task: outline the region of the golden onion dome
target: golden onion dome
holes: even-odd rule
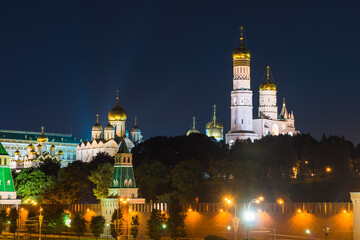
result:
[[[197,130],[196,127],[196,119],[194,115],[193,120],[193,125],[191,129],[187,132],[186,136],[190,136],[188,135],[195,133],[199,134],[201,132]]]
[[[59,157],[61,155],[63,155],[63,151],[61,150],[59,150],[58,153]]]
[[[276,85],[268,81],[264,82],[266,83],[261,84],[259,90],[262,91],[267,90],[272,91],[276,91],[277,88]]]
[[[92,130],[93,131],[103,131],[103,127],[98,123],[97,123],[93,125]]]
[[[34,149],[34,147],[32,143],[31,143],[28,145],[28,149]]]
[[[19,156],[20,155],[20,151],[18,149],[14,152],[15,156]]]
[[[42,125],[42,129],[41,127],[42,131],[42,133],[37,137],[37,141],[40,142],[47,142],[48,140],[49,139],[45,136],[44,132],[44,128]]]
[[[39,143],[37,146],[37,149],[41,149],[42,147]]]
[[[223,129],[223,125],[218,120],[216,117],[216,105],[213,106],[214,110],[214,114],[212,120],[206,124],[206,129],[210,129],[214,127],[218,128],[222,130]]]
[[[51,150],[55,149],[55,145],[53,143],[50,148]]]
[[[33,148],[30,152],[30,154],[34,155],[35,153],[34,149]]]
[[[243,27],[241,27],[241,35],[240,39],[241,41],[239,47],[234,50],[232,56],[233,56],[233,60],[238,60],[245,59],[250,60],[251,54],[250,50],[246,49],[243,43]]]
[[[109,112],[108,115],[108,120],[111,121],[126,121],[127,117],[126,112],[121,107],[118,100],[118,97],[117,97],[115,105]]]
[[[216,127],[214,127],[210,129],[209,130],[207,134],[208,137],[221,138],[222,138],[222,133],[220,129]]]

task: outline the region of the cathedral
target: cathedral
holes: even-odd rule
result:
[[[286,107],[284,98],[281,112],[278,115],[277,98],[277,88],[270,78],[270,67],[268,66],[266,70],[266,80],[259,88],[259,103],[258,116],[255,120],[253,117],[253,101],[250,80],[250,62],[251,52],[244,46],[243,39],[243,28],[241,28],[240,46],[234,50],[232,55],[233,59],[233,89],[231,92],[231,129],[226,135],[226,143],[231,145],[237,140],[251,139],[252,141],[268,135],[273,135],[286,134],[293,135],[298,133],[295,128],[295,121],[293,112],[289,113]]]
[[[81,161],[88,162],[100,152],[105,152],[112,156],[114,156],[117,152],[121,141],[124,140],[126,144],[129,151],[138,143],[142,141],[143,137],[142,138],[141,131],[137,124],[137,118],[135,118],[135,123],[130,132],[130,135],[127,131],[125,125],[127,119],[127,115],[123,108],[120,106],[117,95],[115,105],[109,112],[108,115],[108,123],[104,129],[100,123],[99,125],[99,115],[97,115],[97,122],[93,125],[91,133],[92,139],[93,140],[80,143],[76,149],[76,158]]]
[[[241,28],[240,46],[234,50],[232,55],[233,59],[233,89],[231,92],[231,130],[225,135],[226,143],[231,145],[237,140],[244,140],[249,139],[253,141],[269,135],[287,134],[291,136],[300,132],[295,129],[295,120],[293,111],[288,112],[285,102],[285,98],[283,98],[282,110],[278,114],[277,97],[277,87],[272,81],[270,67],[266,66],[266,80],[259,86],[259,105],[257,118],[253,118],[253,94],[251,89],[250,66],[250,62],[251,52],[244,46],[243,39],[243,28]],[[214,114],[212,120],[206,124],[206,128],[205,132],[208,137],[213,137],[218,141],[223,140],[223,126],[216,117],[216,105],[214,105]],[[195,117],[193,117],[193,127],[187,133],[187,135],[194,133],[200,133],[195,126]]]

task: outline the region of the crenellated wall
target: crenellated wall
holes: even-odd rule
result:
[[[267,239],[299,239],[307,237],[305,230],[309,229],[311,233],[308,239],[324,239],[323,229],[329,228],[329,235],[328,239],[353,239],[353,203],[286,203],[282,205],[271,203],[263,203],[258,205],[252,205],[251,210],[256,214],[256,219],[249,227],[250,236]],[[229,238],[234,239],[234,228],[232,223],[235,212],[235,204],[228,205],[220,203],[202,203],[200,204],[186,204],[182,205],[183,211],[186,215],[185,225],[188,237],[197,238],[202,238],[207,235],[212,234],[222,235]],[[146,235],[146,223],[153,209],[159,209],[167,213],[172,206],[162,203],[154,203],[152,204],[136,204],[130,205],[130,217],[137,214],[140,218],[140,236]],[[68,210],[72,213],[80,213],[84,215],[86,220],[90,221],[92,216],[101,215],[102,211],[100,204],[72,204],[70,205],[41,205],[45,212],[51,208],[63,208]],[[236,209],[237,217],[241,218],[237,233],[237,240],[246,237],[246,224],[244,221],[244,214],[247,204],[243,203],[236,203]],[[26,213],[32,206],[28,205],[19,205],[19,209]],[[0,210],[6,209],[10,206],[4,205],[0,205]],[[21,214],[23,223],[27,214]],[[126,221],[130,218],[126,217]]]

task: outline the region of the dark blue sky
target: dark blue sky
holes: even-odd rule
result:
[[[96,119],[95,114],[99,112],[102,125],[107,123],[107,113],[114,106],[116,88],[120,91],[119,101],[128,114],[127,128],[132,128],[134,115],[139,117],[139,125],[145,138],[160,135],[182,135],[191,127],[192,115],[197,116],[197,128],[204,132],[205,124],[212,118],[212,104],[218,104],[218,117],[228,132],[230,125],[230,92],[232,88],[232,52],[239,44],[239,26],[245,26],[245,45],[252,51],[251,68],[251,85],[254,92],[254,116],[257,111],[258,99],[258,88],[262,80],[266,65],[270,65],[278,90],[278,103],[286,96],[288,109],[294,111],[297,129],[319,138],[323,133],[341,135],[359,144],[360,100],[359,56],[360,52],[360,7],[357,1],[148,1],[1,1],[0,6],[0,68],[2,111],[0,122],[0,129],[27,130],[40,130],[41,125],[46,126],[46,131],[68,133],[72,130],[76,137],[84,139],[90,138],[90,130]]]

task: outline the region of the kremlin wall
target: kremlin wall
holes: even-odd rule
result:
[[[256,221],[253,225],[249,226],[250,237],[255,237],[263,239],[276,239],[275,235],[280,239],[305,239],[307,236],[305,232],[308,228],[310,231],[309,239],[324,239],[324,229],[329,229],[329,235],[328,239],[357,239],[353,237],[353,204],[349,203],[285,203],[281,205],[273,203],[263,203],[253,206],[252,210],[256,213]],[[234,228],[232,223],[234,216],[234,206],[227,206],[222,203],[201,203],[199,204],[186,204],[182,205],[183,211],[186,215],[185,221],[187,237],[199,239],[211,234],[220,235],[234,240]],[[128,219],[128,212],[131,216],[138,215],[140,218],[140,226],[139,237],[147,235],[146,223],[153,209],[158,209],[168,213],[170,205],[162,203],[147,204],[138,204],[130,205],[130,210],[125,211],[124,218]],[[93,216],[98,215],[107,216],[108,220],[111,214],[105,214],[100,204],[73,204],[69,205],[41,205],[45,212],[50,208],[63,208],[69,210],[70,214],[81,213],[88,222]],[[237,233],[238,240],[246,237],[246,227],[242,213],[247,206],[247,203],[236,203],[237,210],[240,214],[240,221]],[[29,205],[20,205],[21,215],[22,227],[24,225],[28,211],[33,206]],[[7,210],[11,205],[0,205],[0,210]],[[126,219],[123,226],[126,228]]]

